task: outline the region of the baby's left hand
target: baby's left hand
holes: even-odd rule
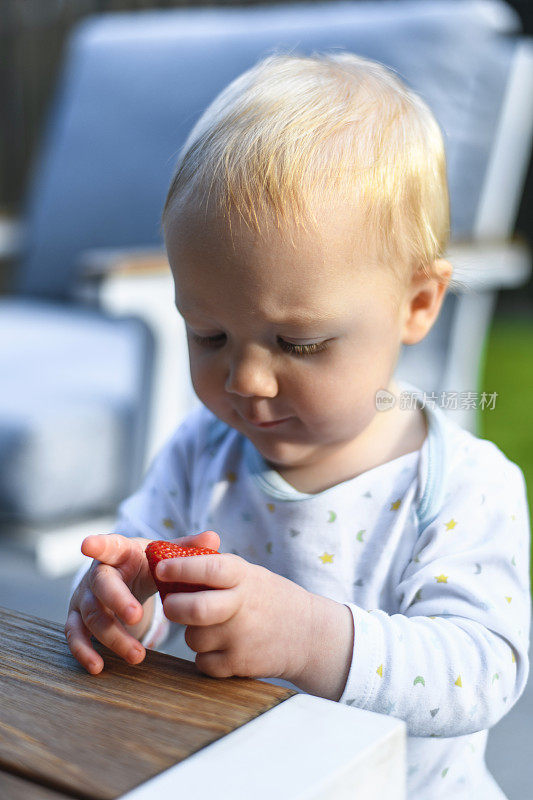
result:
[[[163,605],[165,614],[169,620],[186,626],[185,641],[191,649],[197,652],[195,663],[202,672],[214,677],[244,676],[249,677],[279,677],[293,682],[306,665],[312,630],[313,595],[295,583],[260,566],[252,564],[237,555],[225,553],[217,556],[203,555],[165,560],[157,565],[156,575],[163,580],[196,583],[212,586],[214,590],[191,593],[173,593],[166,596]]]

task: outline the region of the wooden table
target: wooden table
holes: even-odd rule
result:
[[[338,774],[357,770],[361,788],[366,777],[353,754],[364,755],[367,785],[375,786],[379,794],[358,793],[358,798],[376,797],[403,798],[404,724],[397,720],[295,692],[266,682],[245,678],[214,679],[199,672],[194,663],[150,650],[142,664],[130,666],[95,641],[95,646],[104,658],[106,668],[97,676],[90,676],[71,655],[61,625],[0,607],[0,800],[110,800],[131,792],[131,798],[168,796],[168,787],[184,792],[171,791],[169,796],[191,797],[188,787],[198,788],[193,800],[212,797],[214,785],[218,798],[247,798],[255,779],[254,799],[272,796],[263,775],[251,774],[258,769],[287,787],[293,779],[304,789],[305,778],[295,778],[298,772],[298,739],[303,761],[308,760],[314,746],[320,745],[324,764],[321,773],[333,785]],[[302,797],[341,797],[328,789],[323,793],[296,793]],[[297,797],[288,787],[285,793],[276,791],[276,797]],[[309,776],[314,764],[302,764],[303,774]],[[286,777],[272,777],[278,765]],[[254,759],[260,759],[252,771],[245,772]],[[371,780],[371,771],[378,769],[379,780]],[[281,763],[290,755],[291,769]],[[367,756],[371,749],[374,754],[377,765]]]

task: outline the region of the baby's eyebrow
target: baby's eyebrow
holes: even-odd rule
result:
[[[270,317],[266,320],[274,325],[292,325],[295,327],[304,327],[318,323],[320,324],[324,323],[333,322],[339,318],[329,314],[317,312],[312,313],[306,312],[301,312],[285,317]]]

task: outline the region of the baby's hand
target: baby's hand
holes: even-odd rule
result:
[[[204,584],[217,591],[206,590],[193,593],[171,593],[165,597],[163,604],[166,617],[172,621],[186,626],[185,641],[197,654],[195,661],[201,671],[213,677],[245,676],[250,677],[281,677],[294,682],[307,663],[309,644],[313,639],[313,595],[297,584],[258,565],[252,564],[239,556],[226,553],[218,556],[202,555],[164,560],[156,566],[156,576],[161,580]]]
[[[150,540],[145,538],[130,538],[117,534],[87,536],[82,543],[81,549],[84,554],[95,559],[71,597],[66,624],[64,630],[72,655],[92,674],[100,674],[104,665],[102,657],[91,645],[91,635],[130,664],[137,664],[143,661],[146,651],[137,639],[128,632],[124,626],[138,626],[144,618],[143,604],[157,591],[145,555],[145,549]],[[205,532],[194,536],[182,537],[177,541],[218,549],[220,542],[218,535],[212,532]],[[145,633],[149,624],[143,626]]]

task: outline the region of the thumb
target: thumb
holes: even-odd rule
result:
[[[205,531],[198,534],[182,537],[178,539],[172,540],[176,543],[189,545],[189,544],[201,547],[206,547],[218,551],[220,547],[220,537],[215,531]]]

